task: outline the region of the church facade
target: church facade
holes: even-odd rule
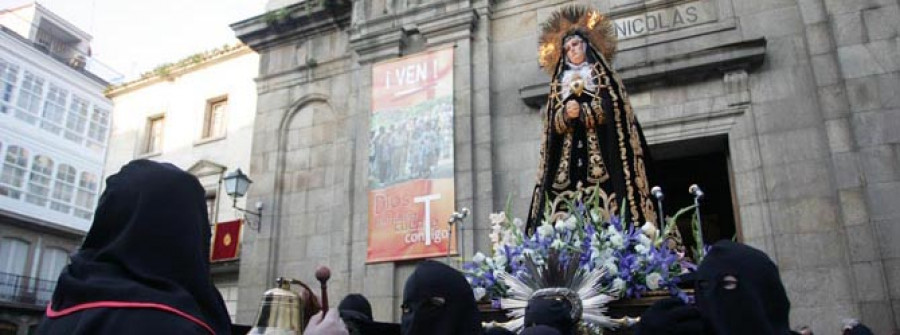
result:
[[[326,264],[332,268],[331,296],[360,292],[373,302],[376,320],[399,320],[403,285],[415,261],[368,263],[372,151],[373,67],[384,62],[435,50],[452,49],[452,129],[454,206],[471,210],[457,232],[459,249],[464,257],[489,248],[489,214],[509,207],[514,217],[526,218],[539,162],[542,117],[550,79],[538,65],[538,39],[542,23],[561,5],[576,4],[595,6],[612,20],[619,40],[614,65],[625,85],[648,142],[654,166],[649,182],[664,188],[666,215],[692,203],[687,185],[699,184],[706,193],[701,209],[706,239],[733,238],[763,250],[778,264],[792,304],[792,325],[810,324],[818,332],[835,331],[843,318],[857,317],[881,334],[900,328],[900,248],[893,241],[900,236],[900,211],[895,197],[900,191],[900,135],[892,130],[900,125],[900,3],[894,0],[596,0],[590,1],[460,0],[270,1],[267,13],[231,25],[237,35],[260,55],[257,108],[249,175],[254,181],[247,203],[263,202],[265,209],[260,230],[244,232],[237,322],[252,323],[261,294],[281,275],[313,283],[316,266]]]

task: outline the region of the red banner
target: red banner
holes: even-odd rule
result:
[[[212,248],[210,259],[212,262],[233,260],[238,258],[239,249],[242,224],[242,220],[234,220],[236,221],[222,222],[215,225]]]
[[[454,113],[453,48],[442,48],[372,65],[372,115],[370,124],[369,161],[369,219],[367,263],[443,256],[456,253],[456,238],[447,222],[454,209],[455,199],[454,180],[453,119]]]
[[[367,255],[367,262],[375,262],[444,256],[456,253],[456,236],[451,233],[447,220],[453,212],[453,202],[445,199],[454,199],[453,179],[438,179],[436,180],[416,180],[369,193],[369,241]]]

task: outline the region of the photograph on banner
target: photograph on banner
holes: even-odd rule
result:
[[[447,220],[454,210],[453,93],[453,48],[444,48],[373,65],[372,112],[370,128],[368,181],[369,187],[369,232],[367,262],[380,262],[442,256],[456,253],[455,236],[450,233]]]

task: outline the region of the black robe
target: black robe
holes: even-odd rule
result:
[[[554,72],[546,109],[537,182],[532,197],[527,226],[530,233],[547,216],[568,210],[562,202],[553,203],[557,199],[572,199],[575,191],[582,190],[594,194],[599,193],[606,210],[605,219],[611,214],[619,215],[620,206],[626,204],[626,222],[636,222],[638,227],[647,221],[656,222],[656,212],[654,204],[650,197],[650,186],[647,178],[650,160],[648,147],[640,126],[633,112],[623,85],[608,63],[584,37],[586,46],[586,60],[591,66],[592,78],[585,78],[595,85],[594,89],[585,88],[583,94],[563,96],[563,75],[570,66],[562,56]],[[570,100],[576,100],[582,108],[578,119],[569,120],[565,117],[566,103]]]
[[[145,160],[129,162],[119,173],[107,178],[107,187],[101,196],[91,229],[81,247],[61,273],[46,315],[36,332],[43,335],[74,334],[230,334],[230,319],[221,296],[212,283],[209,270],[210,230],[205,199],[205,191],[195,177],[170,164],[163,164]]]

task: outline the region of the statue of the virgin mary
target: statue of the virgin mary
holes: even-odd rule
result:
[[[567,211],[563,202],[556,199],[569,197],[577,191],[588,192],[600,192],[608,202],[606,207],[616,215],[625,205],[626,221],[639,225],[657,220],[647,176],[648,147],[621,81],[613,70],[610,63],[616,48],[616,38],[612,24],[597,11],[577,6],[560,9],[544,24],[540,44],[540,64],[552,77],[543,128],[540,163],[527,224],[529,233],[546,218],[552,220],[555,213]]]

